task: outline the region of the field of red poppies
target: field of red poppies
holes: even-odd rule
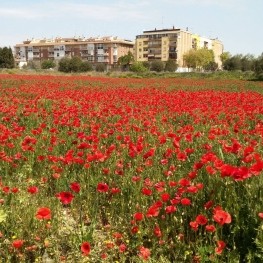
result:
[[[197,80],[173,78],[139,79],[73,76],[46,76],[0,75],[0,262],[207,262],[263,262],[263,83],[238,80]]]

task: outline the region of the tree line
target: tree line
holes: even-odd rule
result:
[[[250,54],[242,55],[243,54],[232,55],[228,52],[223,52],[220,57],[222,64],[222,69],[228,71],[249,71],[254,72],[256,77],[263,80],[263,52],[260,56],[256,57]],[[136,61],[132,53],[128,51],[128,54],[121,56],[118,60],[118,65],[120,69],[125,71],[127,70],[139,73],[149,71],[149,70],[159,72],[163,71],[174,72],[177,70],[178,66],[173,59],[165,62],[158,60],[150,62],[147,61],[141,62]],[[219,69],[218,65],[215,61],[214,51],[204,48],[200,49],[192,49],[185,53],[183,57],[185,65],[195,71],[215,71]],[[62,58],[57,65],[53,60],[48,60],[42,61],[41,66],[42,69],[49,69],[58,66],[58,70],[64,72],[85,72],[93,70],[102,72],[106,70],[106,65],[102,63],[98,63],[95,67],[89,61],[83,61],[78,57],[74,57],[72,58]],[[15,68],[15,62],[12,50],[10,47],[0,48],[0,68]]]

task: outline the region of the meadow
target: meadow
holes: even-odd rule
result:
[[[168,78],[147,78],[143,79],[77,76],[50,76],[1,74],[0,80],[0,262],[184,262],[248,262],[255,263],[263,261],[263,83],[243,80]]]

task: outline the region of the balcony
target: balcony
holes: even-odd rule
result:
[[[88,49],[88,47],[86,46],[80,46],[80,50],[83,51],[89,50]]]

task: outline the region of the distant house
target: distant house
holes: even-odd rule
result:
[[[39,62],[43,61],[48,59],[57,61],[65,57],[70,58],[77,56],[84,60],[91,62],[92,64],[105,63],[108,67],[112,67],[118,62],[118,58],[125,55],[130,51],[133,52],[134,42],[127,40],[121,39],[117,37],[99,37],[97,38],[66,38],[44,39],[35,39],[23,41],[23,43],[15,45],[15,59],[18,65],[22,65],[30,61]]]
[[[223,46],[222,42],[217,39],[211,39],[199,36],[200,35],[193,34],[187,30],[183,30],[178,28],[172,28],[170,29],[163,29],[159,30],[155,29],[154,30],[144,31],[143,34],[136,36],[135,45],[135,61],[148,61],[150,62],[156,60],[167,61],[170,59],[174,60],[178,65],[178,70],[183,72],[186,68],[183,58],[183,55],[191,49],[206,48],[214,50],[215,61],[221,69],[222,63],[219,56],[223,53]]]

